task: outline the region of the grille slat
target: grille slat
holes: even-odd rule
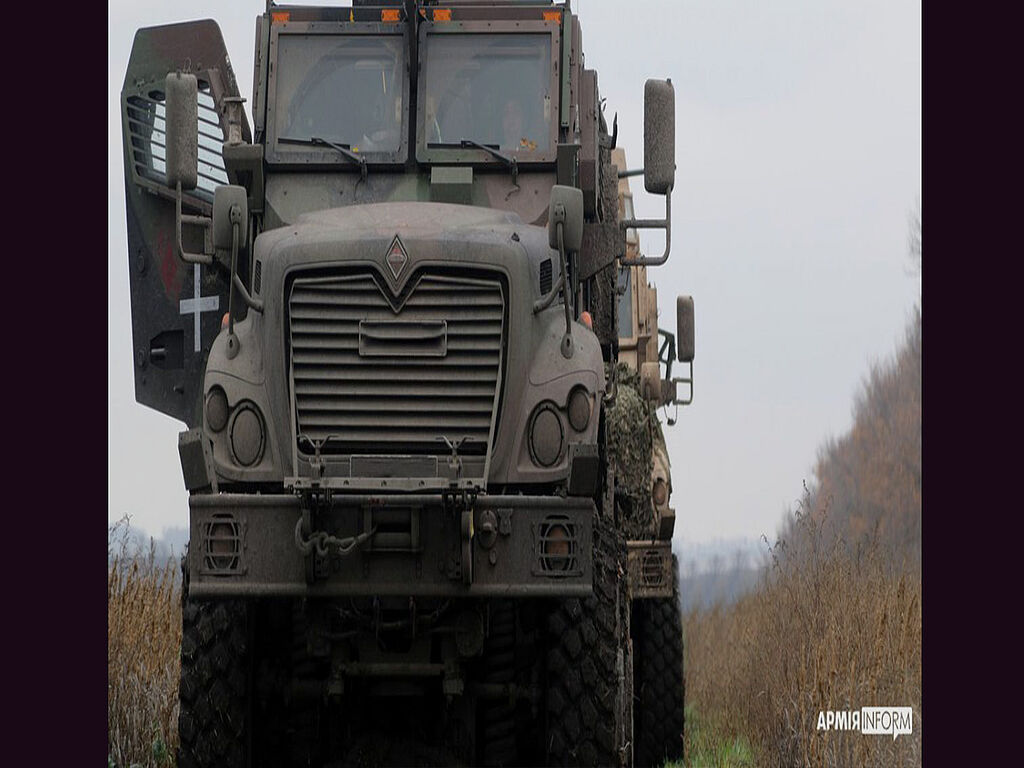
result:
[[[417,454],[437,456],[446,456],[451,454],[444,444],[433,436],[434,427],[419,431],[407,430],[393,432],[383,435],[378,427],[362,429],[345,428],[344,450],[349,453],[382,455],[395,454]],[[460,456],[482,456],[488,439],[487,430],[465,430],[457,434],[457,438],[470,437],[460,449]],[[329,436],[338,435],[337,431],[320,427],[310,427],[301,435],[319,441]],[[332,440],[320,452],[324,454],[339,453],[335,448],[338,441]],[[305,451],[308,445],[299,439],[299,452]]]
[[[304,381],[321,382],[347,381],[380,382],[380,370],[342,370],[335,368],[322,368],[318,371],[308,371],[303,378]],[[451,367],[445,370],[434,369],[431,373],[432,383],[456,383],[465,382],[469,383],[490,382],[493,378],[490,371],[485,369],[461,368]],[[387,374],[390,381],[422,381],[423,371],[410,369],[389,368]]]
[[[493,396],[492,387],[485,382],[481,384],[472,386],[462,383],[458,389],[436,382],[418,387],[414,390],[393,397],[408,398],[477,398],[490,403]],[[331,395],[357,398],[362,397],[381,397],[382,394],[377,386],[356,381],[348,384],[332,384],[328,382],[322,383],[318,381],[295,381],[296,393],[304,396]]]
[[[439,274],[424,274],[405,297],[397,313],[375,280],[367,275],[295,278],[288,300],[292,379],[300,436],[316,440],[335,435],[322,452],[335,454],[372,452],[447,455],[448,449],[439,437],[470,439],[462,453],[482,455],[489,444],[502,360],[505,298],[498,280]],[[360,352],[361,328],[375,339],[374,353]],[[300,438],[298,449],[307,454],[310,444]]]
[[[310,318],[292,320],[292,333],[357,333],[359,325],[355,320],[338,321]],[[478,320],[455,317],[447,319],[448,324],[458,327],[458,335],[478,335],[501,334],[501,318],[498,316],[492,319]],[[410,315],[402,318],[412,320],[416,316]]]
[[[329,352],[317,347],[295,352],[293,360],[297,368],[301,366],[309,365],[321,368],[326,365],[345,366],[358,365],[367,358],[361,358],[356,350],[349,352],[332,347]],[[473,352],[464,350],[456,354],[450,353],[444,358],[437,358],[434,362],[434,366],[446,368],[474,367],[481,366],[490,367],[498,363],[499,353]],[[383,368],[409,366],[408,357],[378,357],[376,363]]]
[[[306,411],[303,415],[303,424],[314,427],[318,426],[341,429],[350,428],[368,428],[395,427],[396,415],[392,413],[367,413],[349,412],[324,413],[316,411]],[[453,419],[449,413],[423,411],[412,414],[401,414],[401,426],[396,428],[402,431],[433,429],[442,429]],[[459,432],[448,437],[456,437],[464,431],[486,432],[489,427],[490,419],[489,415],[471,417],[467,414],[459,414],[460,422]]]
[[[321,322],[358,322],[365,319],[381,319],[398,317],[387,307],[387,313],[375,312],[368,315],[366,310],[357,309],[358,306],[376,307],[353,300],[346,302],[345,307],[336,307],[324,304],[309,303],[296,307],[293,312],[293,320],[311,320]],[[432,318],[441,312],[446,313],[454,321],[500,321],[501,317],[500,307],[496,309],[457,305],[457,306],[432,308],[428,311],[419,311],[427,308],[406,306],[400,314],[404,318],[415,320],[426,318]]]
[[[359,333],[358,326],[343,328],[338,328],[327,326],[316,326],[304,324],[300,326],[293,325],[292,332],[294,338],[302,337],[302,342],[315,343],[337,344],[342,345],[349,343],[351,339],[358,339]],[[501,330],[499,325],[492,329],[484,327],[472,327],[458,328],[458,337],[452,340],[449,344],[467,343],[468,339],[459,337],[495,337],[500,341]],[[333,341],[330,337],[337,337],[337,341]],[[357,343],[353,346],[358,347]]]
[[[407,397],[359,399],[349,399],[310,396],[305,398],[303,406],[307,413],[323,412],[338,413],[346,412],[363,413],[368,409],[383,412],[400,411],[405,412],[412,408],[420,410],[425,408],[424,403],[410,403]],[[436,413],[458,412],[487,414],[488,422],[492,404],[489,398],[477,398],[475,402],[466,402],[456,403],[450,402],[446,400],[433,403],[429,407],[429,412]]]
[[[427,292],[422,295],[411,295],[404,308],[421,307],[451,307],[451,295],[458,295],[461,304],[471,304],[475,306],[495,308],[500,313],[502,306],[500,299],[483,292],[475,290],[471,292],[451,291],[446,294]],[[328,306],[335,305],[347,305],[355,302],[375,306],[379,304],[377,299],[378,290],[375,286],[346,291],[347,296],[341,297],[332,292],[321,289],[306,291],[297,298],[303,302]]]

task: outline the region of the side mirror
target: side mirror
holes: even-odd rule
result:
[[[668,193],[674,186],[675,164],[674,141],[675,134],[674,123],[674,88],[669,80],[648,79],[645,84],[644,105],[644,184],[647,192],[663,195]]]
[[[182,190],[192,190],[197,186],[198,172],[198,88],[196,75],[179,73],[168,73],[165,82],[166,105],[165,118],[166,144],[166,176],[168,186],[174,189],[180,182]]]
[[[679,361],[692,363],[694,358],[695,335],[694,330],[694,305],[692,296],[677,296],[677,330],[676,339]]]
[[[246,188],[235,185],[219,185],[215,189],[213,212],[213,243],[215,248],[220,249],[231,250],[233,243],[233,220],[231,214],[233,207],[237,211],[235,216],[239,224],[239,235],[238,248],[245,247],[248,227],[247,198]]]
[[[665,196],[666,213],[664,219],[619,219],[620,229],[665,229],[665,252],[659,257],[640,256],[632,259],[620,258],[621,266],[659,266],[667,261],[671,247],[671,192],[674,185],[675,165],[674,140],[674,89],[670,80],[648,79],[645,84],[644,111],[644,182],[646,191]]]
[[[582,189],[561,185],[554,185],[551,190],[548,221],[549,243],[550,247],[558,249],[557,223],[561,222],[563,226],[563,243],[566,251],[579,251],[582,243],[584,215]]]

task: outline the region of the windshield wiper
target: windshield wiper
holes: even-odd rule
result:
[[[518,186],[517,181],[517,162],[515,158],[498,151],[495,147],[481,143],[471,139],[461,139],[450,144],[446,143],[430,143],[427,147],[457,146],[461,148],[474,147],[482,150],[499,160],[503,161],[510,169],[514,186]]]
[[[346,158],[360,165],[361,180],[365,181],[367,177],[367,163],[365,158],[358,153],[351,150],[346,146],[323,138],[314,136],[309,138],[295,137],[279,137],[278,142],[284,143],[327,146],[333,148]]]

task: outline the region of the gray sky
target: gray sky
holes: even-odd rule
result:
[[[666,432],[672,464],[677,542],[774,533],[783,511],[798,498],[823,439],[849,429],[853,396],[870,363],[894,352],[920,290],[920,279],[908,275],[907,220],[921,186],[921,8],[918,0],[773,0],[612,1],[583,0],[572,5],[581,15],[586,65],[596,69],[607,117],[619,114],[619,141],[633,167],[642,164],[642,88],[647,77],[670,77],[675,87],[677,172],[673,200],[672,252],[668,264],[648,272],[658,287],[662,324],[674,332],[675,295],[693,294],[696,311],[695,401]],[[177,452],[177,435],[183,424],[134,403],[119,96],[134,32],[138,27],[210,17],[220,24],[249,112],[251,98],[255,19],[265,4],[220,0],[161,2],[115,0],[108,5],[108,522],[127,514],[150,533],[187,524],[187,504]],[[663,200],[643,192],[641,179],[632,180],[637,216],[662,217]],[[662,235],[642,234],[644,252],[661,254]]]

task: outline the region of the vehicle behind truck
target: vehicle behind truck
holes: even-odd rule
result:
[[[674,158],[674,89],[667,79],[645,83],[643,169],[630,170],[605,117],[596,72],[584,66],[581,24],[568,2],[366,2],[346,8],[268,5],[256,20],[251,126],[220,31],[209,19],[138,30],[121,96],[136,400],[185,423],[178,447],[189,500],[189,542],[184,573],[178,764],[182,766],[373,764],[396,759],[403,763],[653,765],[683,756],[682,646],[668,461],[656,408],[692,401],[693,305],[688,296],[677,300],[677,334],[661,330],[646,270],[669,259]],[[665,218],[637,220],[627,208],[629,177],[643,174],[645,191],[665,197]],[[641,229],[665,230],[665,253],[643,257],[635,233]],[[672,377],[672,361],[691,365],[686,378]]]

